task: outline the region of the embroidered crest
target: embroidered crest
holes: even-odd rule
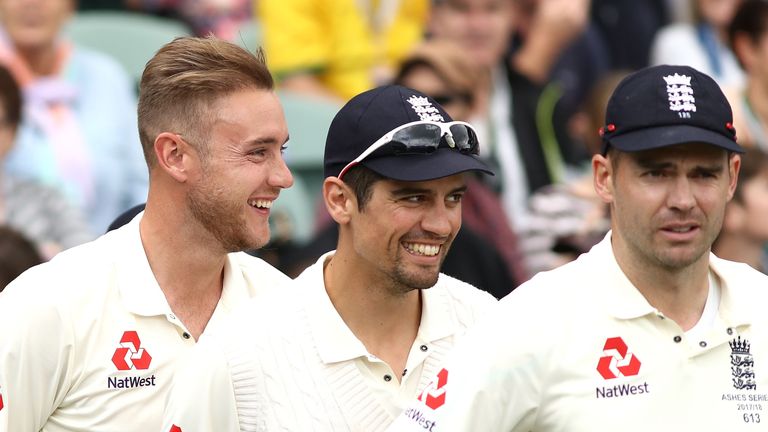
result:
[[[755,374],[753,370],[754,364],[753,357],[750,352],[750,342],[746,339],[742,340],[740,336],[729,342],[732,351],[731,356],[731,363],[732,377],[734,388],[741,390],[756,390],[756,385]]]
[[[666,90],[668,94],[669,106],[670,110],[677,113],[680,118],[691,118],[691,113],[696,112],[694,93],[690,83],[692,77],[676,74],[662,77],[666,83]]]
[[[444,122],[445,120],[438,110],[432,104],[427,98],[414,95],[407,99],[411,106],[422,121],[429,121]]]

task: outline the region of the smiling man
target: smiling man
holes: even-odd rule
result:
[[[261,56],[255,56],[233,44],[211,38],[179,38],[164,46],[148,63],[141,80],[138,119],[141,140],[151,179],[146,209],[126,225],[91,242],[58,254],[52,261],[25,272],[0,294],[0,431],[158,431],[163,407],[177,363],[190,354],[200,334],[219,325],[237,304],[288,284],[290,280],[268,264],[239,251],[261,247],[269,241],[268,211],[282,189],[292,185],[292,178],[281,155],[288,134],[282,108],[273,90],[272,79]]]
[[[734,195],[741,161],[730,106],[714,80],[687,66],[658,66],[635,72],[620,83],[607,104],[606,123],[602,129],[603,151],[592,159],[596,193],[610,206],[612,228],[603,241],[575,261],[533,278],[502,300],[490,318],[476,326],[459,343],[433,382],[392,426],[391,431],[487,431],[502,432],[695,430],[700,431],[752,431],[764,427],[768,390],[768,315],[764,311],[768,298],[768,278],[744,264],[720,260],[709,251],[721,227],[727,202]]]
[[[477,138],[470,124],[454,122],[435,101],[420,93],[400,86],[385,86],[357,95],[341,109],[330,126],[326,144],[323,196],[328,211],[340,227],[337,249],[320,258],[295,280],[295,289],[264,302],[252,302],[237,315],[230,327],[204,337],[194,357],[176,378],[166,411],[164,431],[290,430],[295,431],[380,431],[387,427],[434,373],[459,336],[496,303],[492,296],[440,273],[440,267],[461,224],[461,200],[466,187],[464,175],[468,171],[491,172],[477,157]]]

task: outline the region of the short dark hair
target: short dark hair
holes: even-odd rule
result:
[[[728,28],[728,39],[732,50],[736,53],[735,46],[735,40],[738,35],[744,35],[754,44],[758,43],[763,34],[768,30],[768,2],[761,0],[744,0],[738,8]],[[743,68],[743,63],[737,54],[737,59]]]
[[[356,165],[347,172],[344,176],[343,181],[354,190],[356,198],[358,202],[358,210],[363,212],[367,203],[370,199],[372,195],[372,186],[377,182],[387,178],[362,165]]]
[[[43,262],[41,255],[33,243],[26,237],[14,229],[7,226],[0,226],[0,293],[12,281],[27,269]]]

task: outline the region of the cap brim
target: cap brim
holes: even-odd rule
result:
[[[467,171],[480,171],[490,175],[494,175],[493,171],[478,157],[461,153],[455,150],[445,148],[441,148],[430,154],[412,154],[393,156],[386,156],[364,161],[360,163],[381,175],[391,179],[403,181],[426,181],[445,177]]]
[[[624,152],[634,152],[648,150],[680,144],[697,143],[704,143],[720,147],[729,151],[744,153],[743,149],[736,141],[716,132],[710,130],[688,125],[674,125],[640,129],[609,138],[608,144]],[[604,145],[603,154],[608,149]]]

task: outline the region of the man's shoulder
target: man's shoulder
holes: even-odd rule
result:
[[[497,303],[496,299],[488,293],[470,284],[457,279],[445,274],[441,273],[435,286],[429,289],[441,293],[445,294],[456,310],[482,314]]]
[[[756,304],[764,304],[758,299],[764,299],[768,302],[768,275],[761,272],[744,263],[731,261],[727,260],[711,255],[710,260],[712,268],[715,272],[729,288],[739,293],[754,299]]]
[[[284,284],[286,285],[291,283],[291,279],[279,270],[264,260],[244,252],[229,253],[232,264],[236,266],[246,277],[253,277],[267,282]]]

